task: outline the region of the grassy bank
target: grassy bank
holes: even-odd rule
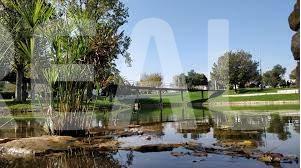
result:
[[[183,98],[184,96],[184,102],[203,102],[207,101],[218,102],[237,102],[258,101],[289,101],[300,100],[300,95],[298,94],[283,94],[267,95],[247,96],[227,97],[223,97],[223,95],[230,93],[225,91],[225,92],[216,95],[215,96],[213,92],[209,93],[209,100],[208,97],[208,92],[204,92],[203,98],[201,92],[185,92]],[[172,95],[170,94],[162,94],[162,98],[163,104],[177,103],[181,103],[182,101],[181,94],[179,93],[173,93]],[[152,95],[147,98],[143,98],[139,99],[139,102],[142,103],[150,104],[155,103],[159,103],[160,99],[158,95]]]
[[[234,102],[269,101],[293,101],[300,100],[300,94],[278,94],[268,95],[246,96],[238,96],[241,95],[253,93],[275,93],[279,90],[284,90],[280,89],[271,88],[262,90],[258,88],[250,88],[248,89],[240,89],[238,94],[232,90],[228,91],[210,92],[203,92],[203,96],[201,92],[183,92],[183,100],[180,92],[171,92],[162,94],[162,101],[165,106],[168,106],[172,104],[177,104],[186,103],[193,102],[191,103],[210,102]],[[160,98],[158,93],[154,93],[152,94],[145,94],[140,95],[138,100],[133,99],[129,100],[114,100],[111,102],[105,99],[97,100],[89,104],[89,108],[97,110],[108,109],[113,105],[124,107],[130,107],[134,101],[138,102],[142,104],[160,104]],[[0,102],[2,109],[6,109],[14,112],[15,111],[26,112],[32,110],[32,106],[30,101],[21,104],[13,101],[12,99],[2,99]],[[295,109],[300,105],[284,105],[280,108],[291,108]],[[269,109],[269,106],[263,106],[257,105],[256,109]],[[234,97],[226,97],[222,95],[232,95],[234,94],[238,95]],[[234,107],[234,109],[239,109],[243,107]],[[254,109],[253,105],[250,109]]]
[[[241,88],[240,90],[239,88],[236,94],[234,90],[228,90],[223,93],[226,94],[231,95],[244,94],[248,94],[265,93],[276,93],[277,91],[284,90],[294,90],[298,88],[266,88],[262,89],[258,88]]]
[[[190,102],[205,101],[208,99],[208,92],[204,92],[202,96],[201,92],[184,92],[183,95],[183,100],[180,92],[175,92],[173,93],[162,94],[162,103],[166,105],[168,105],[174,103]],[[137,101],[140,103],[145,104],[149,104],[160,103],[160,99],[159,95],[155,94],[153,95],[144,95],[148,98],[141,98]]]
[[[290,110],[299,111],[300,107],[301,106],[297,104],[293,104],[291,105],[276,105],[260,106],[262,105],[256,106],[233,106],[227,107],[219,106],[213,107],[208,107],[209,109],[219,111],[252,111],[269,111]]]
[[[283,101],[298,100],[300,99],[300,95],[298,94],[279,94],[275,95],[266,95],[250,96],[232,97],[224,97],[220,96],[210,99],[210,101],[214,102],[236,102],[243,101],[241,102],[250,101]]]

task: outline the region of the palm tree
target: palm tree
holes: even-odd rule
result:
[[[53,16],[54,12],[54,8],[52,8],[50,4],[45,1],[47,0],[12,0],[14,1],[6,0],[0,0],[0,4],[2,9],[1,21],[6,25],[9,30],[13,35],[16,51],[14,56],[13,67],[16,72],[16,101],[20,101],[22,102],[26,101],[26,91],[27,85],[25,81],[25,73],[28,69],[32,58],[34,54],[35,46],[35,38],[34,34],[39,28],[39,26],[47,21]]]

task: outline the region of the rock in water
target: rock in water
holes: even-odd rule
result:
[[[56,152],[62,152],[77,148],[77,149],[81,148],[82,144],[82,143],[76,140],[75,138],[66,136],[42,136],[40,137],[24,138],[7,142],[8,143],[0,144],[0,149],[2,156],[21,157],[27,157],[37,155],[42,155],[51,152],[55,153]]]
[[[209,155],[205,152],[193,152],[192,155],[198,157],[206,157]]]
[[[270,161],[271,163],[273,158],[269,155],[263,155],[257,159],[263,162],[268,162],[269,163]]]
[[[138,146],[126,148],[123,150],[129,150],[138,151],[143,153],[150,152],[158,152],[167,151],[171,151],[175,148],[177,148],[183,145],[181,144],[152,144],[148,145]]]
[[[151,136],[148,136],[144,139],[150,141],[151,140]]]
[[[279,163],[282,159],[283,161],[283,157],[284,157],[282,154],[278,153],[264,153],[263,155],[258,158],[258,160],[265,162],[269,162],[267,163],[274,162]]]
[[[184,156],[184,153],[182,152],[172,152],[170,153],[172,156],[179,157]]]

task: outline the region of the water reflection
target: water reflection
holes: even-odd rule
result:
[[[299,140],[300,125],[299,112],[293,113],[279,112],[275,113],[259,112],[234,112],[212,111],[205,109],[194,109],[185,107],[183,108],[180,107],[176,109],[150,110],[145,110],[134,113],[131,111],[124,111],[117,114],[106,114],[98,118],[102,123],[106,123],[106,128],[128,127],[128,125],[140,125],[145,128],[154,130],[160,136],[154,141],[161,142],[171,140],[174,142],[182,142],[186,140],[196,140],[206,144],[212,144],[216,142],[247,140],[255,141],[260,148],[266,151],[270,150],[274,146],[280,145],[285,146],[290,146],[293,144],[280,144],[289,140],[295,141]],[[139,138],[125,138],[123,142],[136,143],[150,143],[139,140]],[[297,148],[292,151],[286,150],[284,152],[291,154],[291,153],[299,155],[299,151]],[[293,145],[297,146],[300,144],[298,143]]]
[[[130,110],[110,112],[104,112],[93,114],[92,127],[108,131],[103,134],[109,133],[113,129],[124,129],[129,127],[129,125],[140,125],[144,131],[150,130],[151,140],[146,140],[145,137],[138,136],[119,138],[123,145],[134,145],[157,143],[170,143],[185,142],[193,140],[207,145],[211,145],[217,142],[237,141],[250,140],[255,141],[257,145],[255,147],[263,151],[268,151],[299,155],[299,141],[300,125],[299,112],[294,113],[280,112],[273,113],[259,112],[234,112],[210,111],[207,109],[194,109],[187,107],[180,107],[171,109],[146,110],[135,112]],[[10,165],[11,167],[29,164],[38,166],[59,167],[55,165],[67,165],[63,167],[76,167],[76,165],[87,165],[87,167],[120,167],[125,165],[131,167],[138,167],[146,163],[148,158],[161,159],[155,157],[159,156],[165,160],[174,159],[171,157],[166,157],[171,154],[140,154],[136,152],[128,152],[120,151],[122,156],[118,154],[84,153],[79,153],[75,155],[61,155],[57,156],[36,158],[29,161],[23,160],[7,163],[4,160],[0,161],[0,165]],[[0,137],[24,137],[39,136],[44,134],[43,127],[43,119],[38,119],[29,117],[26,119],[20,119],[14,118],[0,118],[0,125],[3,125],[0,130]],[[177,164],[187,164],[192,162],[189,157],[182,161]],[[156,159],[148,164],[156,164]],[[136,159],[141,158],[142,162]],[[212,160],[213,165],[217,164]],[[175,166],[174,162],[169,163]],[[249,162],[244,159],[244,163]],[[120,160],[125,162],[121,164]],[[227,165],[226,162],[222,165]],[[218,158],[221,156],[214,156]]]
[[[0,125],[2,126],[0,130],[0,138],[17,138],[34,137],[44,135],[45,133],[43,129],[43,121],[41,120],[37,120],[33,118],[23,119],[5,118],[1,118],[0,121]]]
[[[279,139],[284,141],[291,137],[291,135],[289,131],[287,126],[289,123],[289,121],[284,118],[281,118],[279,114],[271,114],[270,126],[269,126],[267,130],[269,133],[273,133],[277,134]]]
[[[233,112],[211,111],[204,109],[194,109],[187,107],[179,107],[172,109],[169,108],[161,110],[146,110],[135,112],[130,110],[115,112],[111,112],[97,113],[94,118],[92,125],[92,127],[101,128],[104,130],[113,130],[117,128],[128,128],[129,125],[139,125],[143,126],[145,130],[151,130],[159,137],[169,132],[172,132],[185,139],[192,139],[197,140],[205,136],[212,135],[212,139],[219,140],[241,140],[250,139],[258,141],[261,145],[263,141],[269,141],[262,138],[268,138],[268,134],[276,135],[278,140],[283,141],[293,138],[292,134],[299,135],[300,129],[300,121],[298,112],[294,113],[279,112],[275,113],[243,112]],[[0,137],[4,138],[11,137],[15,137],[20,138],[38,136],[45,134],[43,130],[43,119],[28,118],[0,118],[0,125],[2,125],[0,131]]]
[[[265,132],[277,134],[282,141],[290,138],[290,133],[287,128],[289,124],[293,125],[295,131],[299,133],[300,128],[299,119],[299,113],[297,112],[293,114],[279,113],[265,113],[251,112],[247,113],[239,112],[232,112],[210,111],[203,109],[180,108],[175,110],[168,109],[160,110],[146,110],[138,112],[126,111],[115,114],[109,113],[104,113],[97,116],[95,123],[102,123],[99,125],[94,125],[105,128],[128,127],[128,125],[140,125],[144,126],[148,125],[152,125],[170,122],[177,122],[177,133],[197,133],[201,134],[210,132],[210,127],[217,131],[221,129],[225,132],[226,129],[230,129],[232,132],[236,132],[233,130],[242,131],[243,134],[247,131],[256,131],[262,134]]]

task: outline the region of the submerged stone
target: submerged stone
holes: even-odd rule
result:
[[[284,156],[282,154],[278,153],[265,153],[263,154],[257,159],[264,162],[281,162],[281,159],[282,161]]]
[[[216,146],[220,146],[224,148],[254,148],[258,146],[258,143],[256,141],[252,140],[223,140],[225,141],[220,141],[214,144]]]
[[[186,155],[182,152],[172,152],[170,153],[172,156],[179,157]]]
[[[148,136],[144,139],[150,141],[151,140],[151,136]]]
[[[149,144],[151,145],[146,145],[131,147],[123,149],[125,150],[129,150],[138,151],[143,153],[150,152],[158,152],[167,151],[171,151],[175,148],[177,148],[183,145],[181,144]]]
[[[209,155],[205,152],[193,152],[192,155],[198,157],[206,157]]]

